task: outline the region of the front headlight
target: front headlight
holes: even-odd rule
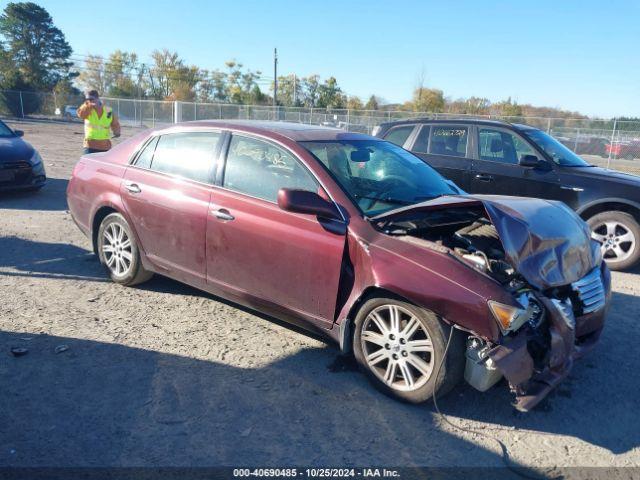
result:
[[[529,316],[527,310],[509,305],[502,304],[493,300],[489,300],[488,305],[491,311],[498,323],[502,332],[505,333],[516,330],[522,326],[527,320]]]
[[[39,153],[35,150],[34,149],[34,153],[29,161],[29,163],[33,166],[35,166],[42,163],[42,159]]]

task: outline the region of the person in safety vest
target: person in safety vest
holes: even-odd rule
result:
[[[120,123],[110,107],[104,106],[96,90],[91,90],[85,93],[85,101],[77,110],[78,117],[84,120],[84,154],[94,153],[107,151],[112,147],[110,139],[112,130],[114,138],[120,137]]]

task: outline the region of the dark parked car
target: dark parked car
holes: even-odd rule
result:
[[[588,163],[554,138],[539,129],[524,125],[484,120],[413,120],[385,123],[376,129],[375,135],[404,147],[424,160],[464,190],[471,193],[513,195],[563,201],[580,215],[592,228],[594,238],[601,243],[604,258],[611,269],[622,270],[633,266],[640,258],[640,177],[597,167]]]
[[[27,142],[22,139],[23,132],[19,130],[13,130],[0,120],[0,191],[15,190],[36,190],[44,186],[46,179],[46,175],[43,163],[41,158],[37,151]]]
[[[585,222],[560,202],[509,197],[461,195],[459,190],[419,158],[389,142],[331,128],[274,122],[210,121],[183,124],[143,133],[106,152],[82,157],[74,169],[66,194],[72,217],[91,242],[114,282],[132,286],[158,273],[329,336],[351,351],[377,388],[408,401],[421,403],[437,392],[443,394],[463,378],[483,392],[505,375],[517,397],[518,409],[531,408],[569,373],[573,361],[594,345],[602,330],[610,294],[610,274]]]

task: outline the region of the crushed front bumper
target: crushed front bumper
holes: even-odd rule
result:
[[[535,407],[542,399],[570,373],[574,360],[581,357],[594,347],[603,329],[611,295],[610,271],[604,265],[600,268],[606,299],[602,308],[583,315],[575,316],[560,303],[543,296],[538,297],[546,310],[549,322],[549,350],[545,367],[535,369],[534,360],[529,349],[529,339],[527,331],[523,329],[514,335],[509,341],[492,349],[489,355],[509,383],[511,389],[516,395],[514,407],[521,411],[528,411]]]

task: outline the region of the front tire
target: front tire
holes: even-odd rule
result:
[[[132,286],[148,280],[154,275],[143,268],[138,247],[129,225],[122,215],[118,213],[112,213],[105,217],[101,223],[98,231],[97,244],[100,262],[104,265],[112,280],[116,283],[127,286]]]
[[[598,241],[602,244],[601,250],[608,267],[612,270],[626,270],[636,264],[640,258],[640,226],[635,218],[631,215],[625,212],[617,211],[609,211],[600,213],[588,219],[588,223],[592,231],[592,238]]]
[[[420,403],[430,399],[435,393],[439,397],[445,394],[463,379],[464,368],[464,339],[460,332],[454,331],[452,341],[445,361],[442,365],[437,380],[436,375],[439,365],[442,360],[451,327],[443,323],[434,313],[398,299],[390,297],[375,297],[366,301],[359,310],[355,320],[355,331],[353,341],[354,354],[359,365],[376,388],[388,395],[412,403]]]

